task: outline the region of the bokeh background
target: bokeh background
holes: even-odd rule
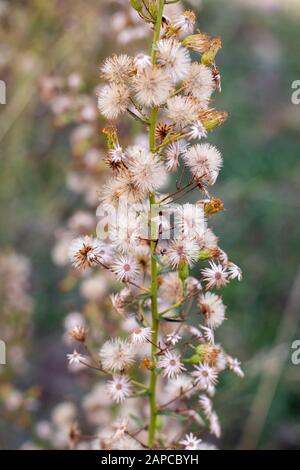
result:
[[[300,78],[299,44],[300,40],[300,0],[198,0],[184,3],[185,7],[197,10],[200,30],[222,37],[223,48],[217,60],[222,72],[222,94],[217,97],[217,108],[229,111],[230,119],[209,138],[223,150],[225,165],[213,192],[225,201],[226,211],[214,218],[214,227],[222,242],[222,246],[244,271],[243,283],[232,283],[224,293],[228,309],[228,320],[217,334],[229,353],[242,359],[246,376],[243,382],[226,375],[216,399],[216,408],[221,418],[224,432],[219,447],[238,449],[300,449],[300,367],[291,363],[292,339],[300,339],[299,315],[300,295],[300,228],[299,219],[300,197],[300,106],[291,103],[292,82]],[[118,14],[126,8],[127,1],[83,0],[0,0],[0,79],[7,83],[7,104],[0,107],[0,339],[8,338],[7,366],[0,366],[0,449],[16,449],[39,438],[35,424],[47,421],[54,406],[65,400],[79,400],[84,387],[67,368],[65,357],[68,348],[62,339],[65,319],[69,313],[80,310],[82,301],[63,261],[57,244],[65,229],[74,210],[84,209],[87,203],[86,191],[74,191],[74,154],[78,153],[72,132],[79,122],[69,116],[61,121],[61,109],[53,113],[45,89],[44,76],[71,77],[71,85],[78,88],[76,73],[81,75],[80,91],[86,100],[88,112],[92,113],[100,61],[113,50],[134,53],[147,45],[147,36],[138,25],[126,33]],[[97,178],[91,192],[97,190]],[[55,104],[64,108],[63,101]],[[97,307],[101,313],[101,301]]]

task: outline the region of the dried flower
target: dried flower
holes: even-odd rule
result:
[[[69,333],[72,339],[79,342],[84,343],[86,339],[87,335],[87,330],[83,326],[77,325]]]
[[[177,332],[175,332],[168,334],[166,337],[166,343],[169,343],[173,345],[174,346],[183,338],[179,335],[175,333]]]
[[[158,364],[157,362],[157,367],[163,369],[163,376],[166,377],[173,379],[171,378],[176,378],[185,368],[181,362],[180,361],[180,356],[177,354],[166,351],[159,359]]]
[[[125,54],[119,56],[115,55],[111,57],[106,59],[101,68],[102,77],[111,82],[116,83],[124,83],[130,77],[134,70],[133,59]]]
[[[88,267],[92,267],[101,264],[103,261],[103,251],[104,245],[97,239],[86,236],[75,239],[70,246],[69,251],[69,256],[72,263],[77,269],[84,269]]]
[[[215,183],[222,165],[222,158],[220,152],[213,146],[209,144],[196,144],[188,149],[184,154],[184,158],[185,162],[190,169],[193,175],[198,179],[211,185]]]
[[[205,65],[194,62],[189,69],[186,75],[185,80],[183,86],[186,93],[191,94],[197,98],[203,103],[208,103],[209,100],[214,90],[214,82],[213,75],[209,67],[206,67]]]
[[[197,243],[193,240],[181,238],[171,242],[168,249],[167,248],[166,256],[169,264],[174,268],[178,267],[182,263],[186,263],[191,266],[198,258],[199,250]]]
[[[125,370],[134,363],[134,349],[132,344],[125,340],[118,338],[106,341],[100,350],[99,354],[102,366],[106,370],[116,372]]]
[[[123,282],[126,282],[134,280],[139,274],[139,268],[137,264],[133,258],[129,256],[126,256],[120,255],[114,262],[111,266],[111,271],[115,274],[117,279]]]
[[[207,390],[208,387],[217,383],[218,375],[215,369],[214,369],[207,364],[206,365],[205,363],[198,366],[195,366],[196,371],[193,371],[191,375],[194,377],[195,383],[199,389],[203,390]]]
[[[196,19],[195,13],[192,11],[186,11],[182,14],[177,16],[173,21],[173,25],[177,31],[178,29],[180,33],[181,34],[190,34],[193,32]]]
[[[218,288],[225,287],[229,281],[228,278],[228,274],[227,272],[222,265],[214,263],[215,262],[211,262],[209,263],[210,267],[202,270],[203,280],[207,283],[206,285],[206,289],[210,289],[215,287]]]
[[[187,74],[189,70],[191,62],[190,56],[187,50],[181,46],[180,42],[174,39],[163,39],[158,42],[156,47],[157,51],[157,61],[163,68],[172,78],[172,81],[176,83],[184,78]]]
[[[147,327],[143,328],[139,327],[137,327],[131,334],[130,338],[132,343],[135,344],[141,344],[151,341],[152,336],[152,332],[151,328]]]
[[[166,71],[162,70],[161,68],[155,67],[148,67],[143,70],[139,72],[137,76],[133,80],[133,87],[136,93],[137,100],[144,106],[159,106],[165,103],[169,96],[171,91],[172,83]]]
[[[130,382],[129,378],[123,375],[124,376],[114,376],[111,381],[108,382],[107,387],[110,398],[112,398],[115,402],[119,404],[124,402],[126,398],[130,396],[132,391],[131,390]]]
[[[84,356],[83,356],[75,350],[74,349],[73,353],[69,354],[67,354],[67,357],[69,364],[79,364],[84,360]]]
[[[236,279],[239,281],[243,280],[242,279],[242,272],[240,268],[235,264],[230,262],[227,266],[228,276],[229,279]]]
[[[206,324],[211,328],[216,328],[222,324],[225,319],[225,310],[226,308],[222,301],[221,297],[220,297],[213,293],[207,292],[199,297],[198,303],[202,313],[205,317]]]
[[[178,126],[183,127],[197,120],[198,107],[197,103],[191,97],[181,96],[175,96],[167,100],[167,115],[170,120],[174,122]]]
[[[104,87],[100,90],[98,97],[98,106],[101,112],[106,118],[111,119],[116,119],[120,114],[125,112],[129,105],[130,104],[129,99],[130,94],[128,89],[125,85],[121,84],[112,84]]]
[[[198,450],[200,445],[202,441],[201,439],[197,439],[191,432],[190,434],[186,434],[185,438],[178,443],[182,445],[183,445],[186,451],[187,450]]]

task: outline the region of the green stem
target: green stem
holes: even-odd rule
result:
[[[159,313],[158,316],[160,317],[169,312],[179,307],[183,304],[184,300],[182,300],[180,301],[168,308]]]
[[[151,302],[152,324],[152,360],[155,361],[155,355],[157,351],[157,346],[159,324],[158,315],[157,295],[158,291],[158,271],[157,262],[155,257],[156,247],[156,242],[154,241],[156,237],[156,224],[153,220],[155,216],[155,194],[150,194],[149,198],[150,206],[150,231],[151,267]],[[150,398],[149,396],[150,406],[150,418],[148,440],[148,444],[150,448],[153,448],[155,441],[157,411],[156,402],[156,382],[157,378],[156,371],[154,366],[151,371],[149,388]],[[159,0],[158,3],[157,16],[155,25],[152,45],[151,58],[153,66],[156,62],[156,45],[160,37],[160,33],[164,6],[164,0]],[[155,107],[151,109],[149,135],[149,145],[151,153],[155,151],[155,132],[158,113],[158,108]]]
[[[153,363],[153,367],[151,371],[149,389],[150,395],[149,399],[150,403],[150,419],[148,439],[148,444],[150,448],[152,448],[155,440],[156,422],[157,413],[156,404],[156,383],[157,377],[155,367],[155,355],[157,351],[158,331],[159,327],[158,312],[157,298],[158,284],[157,279],[158,269],[155,257],[156,243],[151,241],[150,245],[151,251],[151,302],[152,324],[152,332],[151,351]],[[152,222],[153,218],[153,208],[155,208],[155,194],[150,194],[150,204],[151,208],[150,215],[151,219],[150,224],[150,231],[153,232],[156,228],[156,224]]]

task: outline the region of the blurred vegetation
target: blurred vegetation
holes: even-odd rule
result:
[[[300,191],[300,163],[299,156],[300,106],[291,105],[291,82],[300,78],[299,45],[300,16],[240,7],[233,0],[204,0],[199,17],[199,27],[210,34],[222,36],[223,46],[218,62],[222,73],[223,93],[216,97],[216,108],[229,111],[229,121],[214,133],[212,140],[223,150],[225,165],[213,193],[224,200],[226,211],[215,218],[216,233],[220,236],[222,246],[243,269],[244,282],[231,284],[224,293],[228,309],[228,320],[217,336],[231,354],[239,356],[244,363],[246,376],[243,383],[234,378],[227,378],[217,398],[216,410],[220,413],[224,429],[223,448],[300,448],[300,425],[297,417],[300,411],[300,369],[290,363],[290,348],[293,338],[300,338],[299,319],[299,293],[300,226],[299,221]],[[33,264],[32,288],[35,299],[32,377],[25,378],[27,386],[38,379],[42,365],[35,355],[47,337],[47,344],[56,341],[64,315],[76,306],[76,299],[63,295],[58,286],[64,274],[52,264],[53,232],[80,201],[65,188],[65,174],[70,154],[68,134],[54,131],[50,117],[38,98],[37,81],[40,76],[55,72],[64,75],[77,70],[87,79],[91,95],[97,82],[97,67],[103,55],[103,45],[97,39],[97,22],[103,1],[46,1],[11,2],[13,11],[1,20],[0,48],[9,55],[7,61],[0,68],[2,77],[8,84],[8,105],[0,107],[0,188],[1,248],[12,244],[17,251],[29,256]],[[58,387],[47,398],[51,400],[60,399],[66,392],[57,380]],[[51,379],[55,382],[57,371],[53,367]],[[6,446],[17,445],[13,438]]]

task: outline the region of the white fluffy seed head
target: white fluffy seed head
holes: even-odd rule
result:
[[[166,181],[166,172],[163,163],[160,161],[158,156],[149,152],[142,147],[138,146],[134,146],[129,148],[127,152],[128,160],[128,171],[134,185],[143,193],[145,197],[151,192],[153,192],[163,186]]]
[[[208,103],[209,100],[214,90],[214,82],[213,75],[210,69],[203,64],[193,63],[189,69],[186,76],[183,86],[186,93],[191,94],[197,98],[204,103]]]
[[[125,112],[130,103],[129,102],[129,95],[130,97],[129,89],[123,84],[118,84],[112,83],[111,85],[107,85],[103,87],[100,91],[98,95],[98,106],[101,113],[108,119],[116,119],[120,114]]]
[[[103,368],[108,371],[119,372],[125,370],[134,363],[134,354],[135,354],[133,345],[127,341],[120,338],[114,338],[114,339],[106,341],[100,350],[99,354],[101,362]]]
[[[104,78],[109,81],[115,83],[124,83],[130,76],[133,72],[134,68],[134,62],[133,58],[126,55],[127,54],[123,54],[118,56],[114,55],[106,59],[103,64],[101,68],[101,73]]]
[[[169,119],[174,122],[177,126],[182,127],[192,123],[197,120],[198,106],[196,102],[190,97],[183,96],[179,95],[180,96],[175,96],[167,100],[167,108],[166,112]]]
[[[156,106],[160,106],[166,102],[171,92],[172,87],[172,83],[170,78],[167,72],[161,68],[155,66],[151,66],[146,68],[139,73],[137,75],[132,81],[134,90],[135,90],[137,99],[141,105],[149,107]]]
[[[207,292],[199,297],[199,306],[205,318],[206,323],[208,327],[213,329],[218,327],[222,324],[225,319],[225,312],[226,308],[222,301],[221,297],[211,292]]]
[[[214,146],[206,143],[204,144],[197,144],[188,148],[184,155],[184,160],[186,164],[190,169],[191,173],[198,179],[210,185],[214,184],[218,176],[220,169],[222,165],[222,157],[220,151]]]
[[[172,78],[172,80],[175,84],[185,78],[189,70],[191,63],[190,56],[188,50],[183,47],[176,39],[163,39],[158,42],[156,47],[157,51],[157,61]]]
[[[93,267],[99,265],[103,260],[105,253],[105,245],[96,238],[86,236],[77,238],[72,242],[69,248],[69,257],[74,267],[78,269],[85,269],[89,267]]]

